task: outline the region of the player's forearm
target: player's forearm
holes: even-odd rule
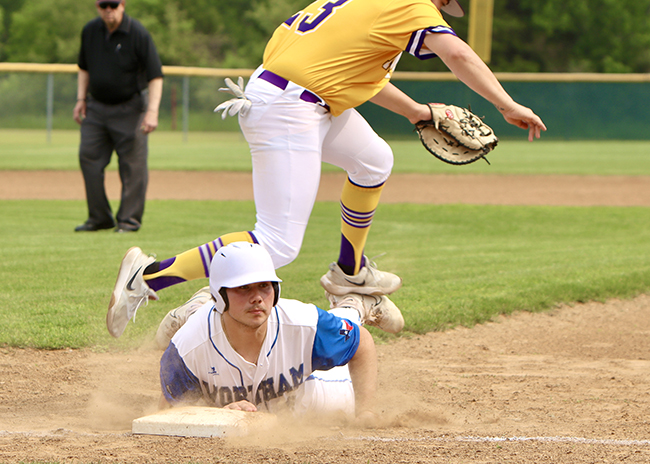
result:
[[[89,85],[89,74],[86,70],[79,69],[78,73],[77,92],[77,101],[84,100],[86,99]]]
[[[513,107],[517,104],[504,89],[489,68],[471,48],[468,44],[456,37],[448,34],[429,34],[425,39],[425,45],[442,59],[445,64],[455,75],[459,79],[474,91],[496,106],[501,112]]]
[[[148,104],[147,111],[152,112],[158,114],[161,100],[162,97],[163,79],[162,77],[150,80],[148,84]]]
[[[371,335],[365,328],[361,327],[360,332],[361,337],[359,346],[354,356],[348,364],[349,369],[355,393],[355,411],[358,416],[366,412],[372,411],[374,407],[375,401],[377,381],[377,357],[374,342]]]
[[[421,120],[425,120],[430,118],[430,113],[426,106],[415,101],[391,83],[388,83],[382,90],[369,100],[371,102],[407,118],[413,124]]]

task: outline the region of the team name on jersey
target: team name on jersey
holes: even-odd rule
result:
[[[208,395],[210,401],[218,407],[222,407],[231,403],[246,400],[256,405],[265,404],[271,401],[284,396],[292,392],[304,383],[304,364],[301,364],[297,369],[292,367],[289,371],[290,380],[282,373],[277,376],[277,383],[275,377],[270,377],[262,381],[257,388],[254,397],[252,396],[253,385],[232,387],[228,386],[223,386],[212,390]],[[205,389],[206,393],[210,389]]]

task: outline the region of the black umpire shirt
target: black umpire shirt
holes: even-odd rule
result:
[[[126,101],[146,89],[149,81],[155,78],[163,77],[161,62],[151,36],[139,21],[124,14],[122,21],[117,30],[110,34],[100,16],[84,25],[81,36],[81,46],[78,63],[79,68],[89,73],[89,92],[95,100],[108,104],[117,104]]]

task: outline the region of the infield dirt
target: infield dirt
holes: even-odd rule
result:
[[[540,463],[650,462],[650,296],[642,295],[633,300],[563,306],[542,314],[518,313],[484,325],[404,338],[378,348],[380,359],[380,419],[375,429],[364,429],[282,420],[282,427],[243,439],[210,439],[136,436],[129,433],[132,419],[155,411],[158,395],[157,366],[160,353],[151,345],[126,353],[99,353],[88,350],[38,351],[0,348],[0,462],[94,462],[335,463],[511,462]],[[587,178],[545,177],[539,181],[507,176],[516,189],[506,194],[504,179],[459,179],[448,185],[438,176],[423,176],[419,185],[412,176],[403,183],[412,190],[404,198],[426,195],[440,199],[455,191],[452,202],[496,203],[500,194],[518,200],[530,193],[530,204],[610,204],[612,197],[644,207],[650,198],[647,178]],[[79,173],[36,173],[46,179],[47,190],[65,192],[71,182],[69,176],[77,176],[75,199],[83,195]],[[470,186],[483,185],[477,197],[460,199],[463,182]],[[9,178],[6,171],[0,173],[0,198],[4,198]],[[231,185],[246,187],[246,179],[234,178]],[[190,186],[206,182],[187,175]],[[333,176],[333,189],[338,191],[340,177]],[[152,183],[163,177],[153,172]],[[391,181],[394,189],[399,182],[397,175]],[[35,184],[33,177],[21,182]],[[188,195],[189,187],[177,189]],[[163,191],[172,192],[170,183]]]

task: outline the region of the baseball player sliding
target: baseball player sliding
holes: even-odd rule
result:
[[[157,339],[160,344],[169,343],[160,363],[161,407],[195,402],[201,399],[213,406],[248,411],[264,410],[274,412],[287,407],[298,413],[342,413],[362,421],[371,419],[377,379],[377,359],[372,335],[360,324],[371,320],[389,323],[402,317],[396,307],[388,305],[373,306],[371,297],[351,294],[338,299],[330,313],[310,304],[280,298],[280,282],[269,254],[261,245],[244,242],[236,242],[223,247],[213,258],[210,268],[209,289],[201,290],[185,305],[171,312],[161,323]]]
[[[108,331],[115,337],[120,336],[140,305],[151,299],[158,299],[157,291],[180,282],[208,277],[210,261],[220,247],[238,240],[261,244],[269,251],[276,269],[289,263],[298,255],[317,192],[322,161],[344,168],[348,176],[341,194],[341,240],[339,256],[319,282],[329,294],[341,296],[351,292],[369,295],[389,295],[403,284],[398,276],[378,270],[364,255],[367,237],[380,196],[393,166],[393,152],[354,108],[368,100],[405,117],[412,123],[432,118],[429,106],[413,100],[388,81],[403,51],[422,59],[438,56],[460,80],[495,105],[509,123],[528,130],[530,142],[547,128],[533,111],[516,103],[505,91],[486,65],[443,19],[440,10],[460,17],[464,13],[457,0],[318,0],[288,19],[278,27],[266,47],[262,64],[251,77],[244,91],[235,84],[228,85],[236,97],[218,108],[231,115],[238,114],[240,126],[251,150],[256,219],[254,230],[223,235],[211,242],[159,262],[135,248],[129,249],[122,262],[107,314]]]

